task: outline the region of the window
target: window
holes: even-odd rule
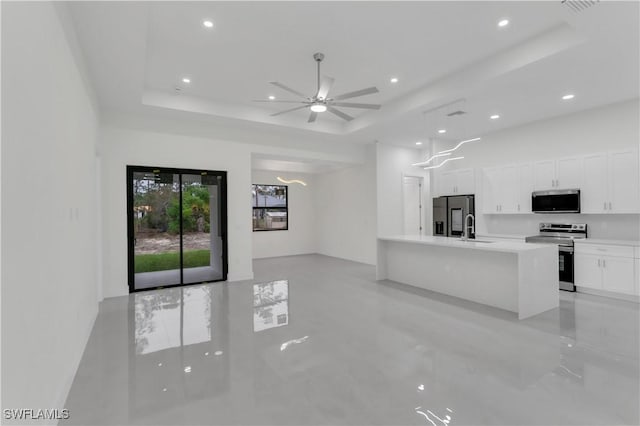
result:
[[[288,196],[287,186],[279,185],[267,185],[253,184],[252,189],[253,223],[253,231],[263,231],[288,230]]]

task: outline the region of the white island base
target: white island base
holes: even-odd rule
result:
[[[437,292],[517,313],[519,319],[527,318],[559,306],[558,254],[556,246],[514,242],[495,242],[487,243],[457,240],[452,238],[423,236],[393,236],[378,239],[377,280],[386,279]]]

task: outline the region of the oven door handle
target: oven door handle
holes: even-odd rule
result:
[[[573,247],[559,246],[559,252],[568,253],[574,253],[574,249]]]

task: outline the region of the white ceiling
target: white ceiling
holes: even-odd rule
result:
[[[232,126],[293,129],[298,138],[301,130],[355,142],[379,141],[414,146],[415,141],[438,137],[437,128],[447,127],[446,137],[452,140],[484,134],[494,130],[638,97],[640,39],[638,2],[603,1],[581,13],[574,13],[559,1],[383,2],[74,2],[69,4],[84,54],[103,109],[130,113],[190,115],[199,119],[227,120]],[[320,113],[317,123],[307,123],[308,112],[304,110],[270,118],[271,113],[292,107],[288,104],[251,102],[274,94],[279,99],[295,98],[268,83],[276,80],[311,96],[316,89],[314,52],[323,52],[322,73],[335,78],[332,95],[377,85],[381,93],[352,99],[356,102],[382,103],[380,111],[342,109],[357,118],[348,123],[328,113]],[[462,117],[445,117],[454,108],[468,112]],[[503,17],[510,18],[510,26],[499,29],[496,24]],[[577,95],[570,103],[559,99],[568,91]],[[202,27],[203,19],[214,20],[213,30]],[[494,112],[502,116],[498,121],[487,119]],[[393,75],[400,79],[396,85],[388,81]],[[181,83],[182,77],[190,77],[191,85]]]

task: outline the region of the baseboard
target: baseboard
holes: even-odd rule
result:
[[[59,388],[58,394],[53,408],[63,409],[67,399],[85,350],[96,320],[99,310],[97,308],[92,320],[84,330],[82,349],[74,358],[72,363],[64,379]],[[58,420],[55,420],[54,425],[58,425]]]
[[[245,273],[235,274],[229,273],[227,277],[227,282],[242,281],[247,280],[251,280],[255,277],[254,276],[253,272],[249,273]]]
[[[252,260],[258,260],[269,259],[285,257],[301,256],[305,256],[309,255],[320,254],[316,252],[304,252],[306,253],[301,253],[281,254],[271,256],[253,257]]]
[[[640,303],[640,296],[630,295],[619,293],[602,290],[588,288],[584,287],[576,286],[576,292],[582,293],[611,298],[615,299],[628,301],[638,303]]]

